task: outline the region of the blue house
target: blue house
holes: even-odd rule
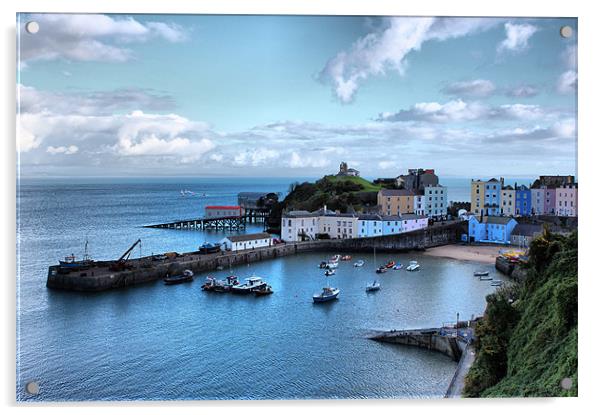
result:
[[[491,216],[486,216],[479,218],[476,216],[471,216],[469,220],[469,230],[468,237],[470,242],[491,242],[496,243],[509,244],[511,240],[511,236],[512,232],[517,225],[517,221],[514,219],[509,217]]]
[[[524,216],[528,216],[532,214],[532,210],[531,189],[525,185],[521,185],[516,187],[515,192],[515,199],[516,215]]]
[[[383,224],[381,215],[371,214],[360,214],[358,218],[358,237],[368,237],[383,236]]]
[[[500,215],[500,206],[501,202],[500,197],[500,191],[503,186],[503,181],[499,181],[493,177],[485,183],[485,191],[484,206],[486,210],[487,215]]]

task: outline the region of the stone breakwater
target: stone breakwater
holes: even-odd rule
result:
[[[58,265],[49,266],[47,288],[77,291],[102,291],[130,286],[162,279],[169,272],[173,273],[188,268],[196,274],[204,272],[262,261],[304,252],[321,251],[352,252],[371,252],[375,248],[379,251],[396,251],[419,250],[457,242],[464,231],[462,223],[454,223],[396,235],[389,235],[380,237],[310,241],[281,244],[258,249],[212,254],[202,254],[198,252],[185,253],[174,258],[157,261],[150,257],[128,260],[129,269],[115,272],[110,269],[111,261],[99,261],[89,269],[63,273],[59,272]]]

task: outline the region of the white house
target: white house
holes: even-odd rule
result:
[[[428,217],[424,215],[409,214],[401,215],[402,227],[402,233],[409,232],[421,229],[424,229],[428,227]]]
[[[444,218],[447,214],[447,205],[448,201],[447,196],[447,187],[439,185],[433,186],[429,185],[424,188],[424,198],[423,205],[425,210],[421,213],[426,215],[431,218]]]
[[[306,211],[293,211],[283,214],[281,225],[281,239],[288,242],[301,241],[305,239],[314,239],[316,234],[322,232],[319,229],[319,218],[317,214]]]
[[[271,246],[272,242],[271,234],[264,232],[263,233],[247,234],[224,237],[219,243],[226,249],[224,250],[235,251],[254,249]]]

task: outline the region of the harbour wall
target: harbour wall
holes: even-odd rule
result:
[[[497,270],[515,280],[523,283],[526,278],[527,271],[520,264],[512,262],[501,256],[497,256],[495,266]]]
[[[429,329],[408,330],[384,332],[371,337],[372,340],[390,343],[394,343],[437,351],[446,355],[455,361],[459,362],[468,343],[468,342],[461,337],[457,337],[448,335],[441,335],[438,328],[431,328]]]
[[[110,262],[99,262],[95,268],[62,274],[57,266],[51,266],[48,271],[47,288],[77,291],[102,291],[130,286],[162,279],[169,273],[173,274],[189,268],[196,274],[204,272],[262,261],[304,252],[326,251],[347,252],[371,252],[375,249],[380,252],[385,251],[404,251],[422,249],[457,242],[463,232],[462,223],[441,225],[402,234],[368,238],[321,240],[281,244],[257,249],[213,254],[187,253],[170,260],[154,261],[150,258],[135,259],[128,261],[131,269],[120,271],[113,271],[109,269]]]

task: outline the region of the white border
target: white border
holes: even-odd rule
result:
[[[3,192],[2,215],[3,235],[1,248],[4,273],[0,274],[3,312],[2,324],[4,333],[2,344],[3,369],[1,379],[2,402],[8,411],[32,412],[40,409],[49,414],[80,413],[84,410],[92,414],[142,412],[150,414],[162,414],[177,407],[178,412],[193,413],[222,410],[255,414],[291,412],[295,413],[343,411],[362,414],[373,408],[383,411],[439,412],[444,411],[476,411],[489,414],[505,414],[522,410],[558,413],[576,413],[594,407],[596,398],[602,396],[599,391],[601,367],[598,354],[602,338],[599,325],[600,267],[596,264],[602,202],[600,187],[600,143],[602,138],[599,112],[601,64],[600,58],[601,22],[593,1],[584,2],[551,0],[539,2],[523,0],[501,0],[495,3],[481,0],[437,0],[408,2],[343,0],[291,0],[287,1],[265,0],[220,0],[212,3],[188,0],[107,0],[87,3],[75,0],[5,0],[0,3],[3,39],[2,48],[3,95],[0,101],[3,127],[2,178]],[[15,285],[13,276],[15,271],[15,146],[14,142],[15,114],[15,12],[97,12],[130,13],[320,14],[511,16],[579,17],[579,162],[580,203],[579,317],[581,330],[579,337],[579,399],[527,399],[452,401],[435,400],[427,401],[328,401],[216,402],[54,405],[16,405],[15,399]]]

